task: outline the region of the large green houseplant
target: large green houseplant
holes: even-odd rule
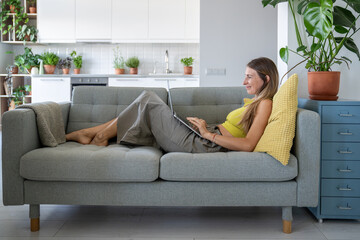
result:
[[[340,72],[335,72],[331,71],[334,64],[339,64],[346,63],[348,67],[352,61],[345,56],[339,56],[340,51],[343,47],[356,54],[360,61],[360,55],[359,50],[352,37],[358,32],[360,28],[355,25],[360,16],[360,0],[344,0],[340,1],[332,0],[262,0],[263,6],[271,5],[275,7],[278,4],[282,2],[288,2],[294,22],[296,36],[298,47],[296,50],[292,50],[287,47],[281,48],[280,52],[280,56],[283,61],[288,63],[289,51],[303,58],[303,60],[291,68],[289,72],[302,63],[306,62],[305,68],[308,69],[308,83],[310,98],[322,100],[336,100],[339,88]],[[305,27],[307,33],[301,33],[300,29],[300,24],[297,20],[296,15],[300,15],[301,20]],[[305,37],[311,43],[307,46]],[[319,87],[319,89],[314,89],[314,87]],[[323,80],[321,76],[325,76]]]
[[[26,73],[30,73],[32,67],[38,67],[39,65],[39,63],[40,55],[36,54],[33,53],[31,48],[25,47],[24,49],[24,53],[22,54],[17,55],[15,58],[15,65],[19,67],[22,72]]]

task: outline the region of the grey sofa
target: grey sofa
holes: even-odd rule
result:
[[[283,166],[276,160],[266,153],[244,152],[227,152],[192,154],[175,152],[167,153],[152,147],[111,144],[105,147],[68,142],[53,148],[40,146],[34,111],[27,109],[16,109],[5,113],[2,120],[3,126],[2,164],[3,178],[3,205],[19,205],[30,204],[31,231],[39,231],[40,204],[114,205],[129,206],[280,206],[283,210],[283,232],[291,233],[292,206],[305,207],[314,207],[318,203],[320,140],[320,122],[318,114],[309,110],[298,109],[297,115],[296,134],[288,166]],[[72,102],[61,103],[66,132],[94,126],[114,118],[142,92],[145,88],[87,87],[78,87],[74,89]],[[181,88],[171,89],[174,107],[178,114],[184,116],[196,116],[206,119],[209,124],[222,123],[230,111],[242,106],[244,97],[249,97],[244,87],[224,87],[222,88]],[[160,88],[150,88],[162,99],[167,103],[167,90]]]

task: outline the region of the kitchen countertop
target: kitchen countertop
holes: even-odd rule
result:
[[[113,74],[51,74],[35,75],[31,75],[31,77],[79,77],[77,78],[82,77],[84,78],[89,77],[96,77],[121,78],[199,78],[199,75],[185,75],[180,73],[178,74],[150,74],[143,75],[139,74],[133,75],[135,74],[123,74],[119,75]]]

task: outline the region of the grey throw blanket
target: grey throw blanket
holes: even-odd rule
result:
[[[37,124],[38,131],[41,143],[45,146],[54,147],[66,141],[64,125],[62,114],[61,110],[60,105],[54,102],[43,102],[41,103],[37,103],[21,105],[16,108],[24,108],[31,109],[35,112]]]

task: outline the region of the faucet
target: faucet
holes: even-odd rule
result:
[[[165,53],[165,58],[166,68],[166,72],[167,74],[172,72],[169,68],[169,63],[168,50],[166,50]]]

